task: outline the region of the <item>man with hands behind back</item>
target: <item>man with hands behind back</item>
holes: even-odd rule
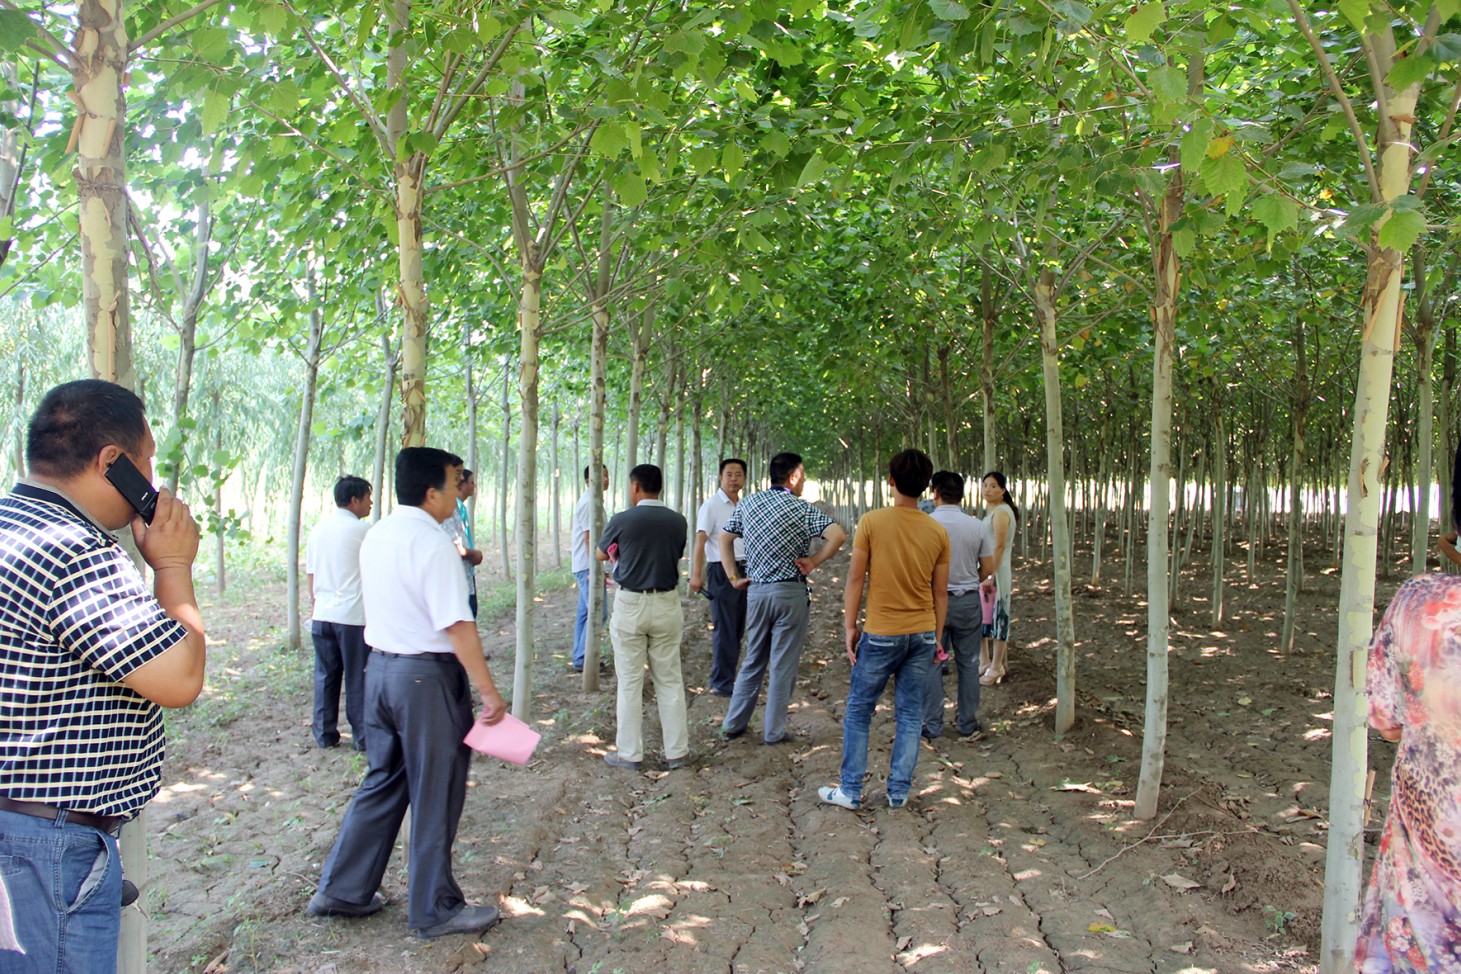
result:
[[[139,398],[121,385],[84,379],[48,391],[29,424],[25,456],[30,471],[0,503],[0,860],[10,863],[3,877],[9,916],[0,920],[0,964],[6,971],[89,973],[115,971],[122,879],[115,832],[157,793],[165,737],[160,708],[191,704],[203,687],[206,642],[191,573],[200,535],[187,506],[162,489],[147,525],[106,475],[124,457],[150,483],[156,444]],[[114,533],[129,526],[141,556],[155,573],[152,592]]]

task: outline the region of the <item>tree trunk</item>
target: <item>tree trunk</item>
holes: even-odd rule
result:
[[[1435,325],[1434,309],[1425,280],[1425,250],[1417,245],[1413,252],[1413,278],[1416,295],[1414,325],[1417,359],[1418,393],[1414,479],[1418,497],[1412,507],[1411,574],[1427,571],[1428,560],[1431,483],[1434,466],[1434,386],[1433,382]]]
[[[372,523],[378,521],[387,507],[389,495],[385,487],[387,450],[389,440],[390,412],[394,390],[395,380],[400,359],[399,355],[392,350],[389,330],[381,336],[381,346],[384,370],[380,403],[378,408],[372,484],[376,498],[372,514]]]
[[[535,595],[537,554],[536,515],[539,368],[540,316],[542,268],[524,259],[522,294],[519,309],[520,349],[519,392],[522,421],[519,443],[516,494],[517,505],[516,648],[513,701],[513,715],[525,721],[531,719],[532,669],[535,658]]]
[[[129,231],[125,155],[126,103],[123,85],[127,67],[128,41],[123,0],[81,0],[77,8],[79,29],[73,41],[74,68],[71,98],[79,109],[67,149],[75,151],[74,179],[77,184],[82,264],[82,294],[92,375],[134,389],[136,384],[131,343],[127,268]]]
[[[1379,244],[1384,218],[1371,234],[1367,277],[1361,305],[1364,313],[1349,468],[1334,697],[1333,751],[1320,965],[1323,974],[1350,971],[1357,934],[1363,851],[1364,787],[1367,770],[1367,736],[1364,685],[1368,645],[1373,624],[1380,486],[1393,363],[1403,312],[1403,253]],[[1389,203],[1408,193],[1411,181],[1411,131],[1420,87],[1419,82],[1398,93],[1383,88],[1380,99],[1379,174],[1380,202]],[[1381,78],[1394,61],[1394,39],[1387,25],[1383,34],[1366,34],[1365,46],[1380,65]]]
[[[511,436],[512,420],[510,393],[510,359],[504,359],[500,405],[503,421],[502,443],[500,452],[499,499],[498,520],[499,544],[504,575],[509,580],[514,577],[509,548],[508,508]]]
[[[555,400],[552,411],[550,453],[551,474],[551,504],[552,536],[555,555],[555,567],[561,571],[563,565],[563,559],[560,491],[562,478],[560,459],[560,445],[561,411],[559,403]]]
[[[290,503],[286,536],[287,612],[285,649],[296,651],[301,649],[300,590],[300,547],[302,528],[302,508],[311,435],[312,419],[324,331],[322,312],[315,296],[312,276],[309,281],[310,303],[310,328],[305,359],[305,382],[302,392],[291,481]]]
[[[173,427],[179,436],[176,455],[172,458],[167,484],[172,493],[177,493],[181,470],[187,461],[181,437],[187,413],[196,352],[197,324],[204,298],[208,289],[208,256],[213,224],[206,191],[199,190],[200,201],[195,208],[196,225],[193,254],[194,265],[187,292],[184,296],[179,325],[179,347],[176,371],[173,410]]]
[[[1148,517],[1147,554],[1148,635],[1147,644],[1147,681],[1142,758],[1135,809],[1137,819],[1150,820],[1156,813],[1164,764],[1168,695],[1169,606],[1167,596],[1170,469],[1173,408],[1172,377],[1179,261],[1173,245],[1171,227],[1181,216],[1184,194],[1181,169],[1173,169],[1161,204],[1158,233],[1154,246],[1156,289],[1152,310],[1154,342],[1150,477],[1151,506]]]
[[[1214,424],[1213,437],[1213,484],[1211,562],[1212,581],[1210,613],[1210,624],[1213,629],[1220,628],[1224,618],[1226,534],[1229,507],[1228,496],[1228,437],[1221,395],[1223,380],[1219,372],[1214,372],[1211,382]]]
[[[399,275],[397,301],[403,311],[402,370],[403,446],[425,446],[426,434],[426,364],[429,309],[425,288],[423,254],[423,215],[425,154],[405,152],[401,147],[407,132],[409,95],[406,75],[410,54],[411,0],[391,0],[386,6],[388,13],[387,89],[398,94],[386,118],[386,146],[393,163]]]
[[[626,426],[627,431],[626,466],[631,469],[640,462],[638,453],[643,409],[644,379],[647,363],[650,332],[650,312],[646,308],[641,314],[628,317],[632,350],[631,374],[628,411]]]
[[[1049,266],[1041,269],[1035,289],[1036,312],[1039,317],[1046,410],[1046,444],[1050,515],[1053,536],[1057,658],[1056,684],[1057,692],[1054,729],[1058,738],[1073,728],[1075,717],[1076,665],[1071,587],[1071,550],[1065,505],[1064,442],[1056,318],[1055,274]]]
[[[1281,653],[1291,652],[1295,641],[1297,596],[1302,586],[1303,564],[1302,548],[1303,484],[1303,459],[1306,441],[1307,413],[1310,396],[1305,326],[1300,314],[1295,321],[1296,366],[1292,415],[1291,451],[1289,469],[1290,482],[1289,517],[1284,616],[1279,647]]]
[[[988,252],[986,247],[986,258],[982,263],[981,288],[982,337],[980,374],[983,405],[982,409],[983,473],[997,469],[997,452],[994,398],[994,339],[997,315],[997,310],[993,293],[993,271],[988,262]]]

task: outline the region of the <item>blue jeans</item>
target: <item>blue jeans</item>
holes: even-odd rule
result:
[[[919,749],[927,675],[936,647],[935,633],[929,632],[888,636],[864,633],[860,641],[857,660],[851,671],[849,692],[843,724],[843,756],[840,774],[840,788],[844,795],[860,800],[867,761],[869,730],[872,716],[889,679],[895,679],[894,704],[896,728],[887,781],[887,796],[894,801],[905,798],[910,790]]]
[[[573,652],[573,666],[581,670],[584,664],[588,615],[589,585],[589,570],[573,572],[577,583],[578,595],[577,612],[575,622]],[[607,600],[604,600],[601,609],[601,621],[607,621],[608,617]]]
[[[0,950],[0,972],[20,974],[114,974],[120,924],[121,868],[115,837],[87,826],[67,824],[0,810],[0,875],[9,897],[16,936],[25,954]]]

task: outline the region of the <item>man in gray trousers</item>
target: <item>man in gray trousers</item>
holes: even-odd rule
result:
[[[720,732],[729,740],[745,734],[763,682],[769,672],[766,709],[763,721],[763,743],[778,744],[792,739],[786,728],[787,711],[808,626],[809,592],[805,577],[837,552],[846,539],[846,531],[826,514],[800,498],[806,478],[801,456],[785,451],[772,457],[769,466],[771,488],[743,498],[719,534],[723,566],[736,566],[734,539],[743,538],[746,575],[727,573],[734,588],[749,588],[746,625],[746,650]],[[810,540],[821,537],[823,543],[813,555],[807,555]]]
[[[477,721],[490,725],[501,721],[507,710],[485,661],[479,634],[468,606],[466,581],[459,552],[439,524],[455,513],[458,488],[462,481],[462,459],[439,449],[410,447],[400,450],[394,467],[398,508],[368,531],[360,551],[367,643],[372,647],[365,682],[368,770],[349,807],[308,910],[318,916],[366,917],[387,905],[379,888],[407,807],[411,809],[407,923],[423,938],[484,931],[500,919],[495,905],[467,903],[452,873],[451,854],[464,803],[470,751],[462,741],[473,724],[472,689],[483,705]]]
[[[933,474],[930,486],[937,504],[931,516],[945,528],[951,541],[951,561],[947,585],[948,603],[941,644],[953,657],[957,674],[956,729],[965,740],[977,739],[981,732],[978,716],[980,701],[979,652],[983,623],[979,589],[980,582],[994,572],[993,542],[981,521],[963,512],[964,482],[961,474],[944,470]],[[936,739],[943,734],[945,698],[943,666],[935,661],[928,670],[922,730],[923,738]]]

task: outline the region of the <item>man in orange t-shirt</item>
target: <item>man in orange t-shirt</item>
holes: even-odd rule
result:
[[[820,788],[819,795],[823,802],[853,809],[860,808],[871,717],[890,677],[895,680],[895,735],[887,783],[887,798],[891,808],[905,805],[918,755],[926,680],[944,624],[951,548],[946,529],[917,507],[919,497],[927,489],[933,470],[931,459],[919,450],[904,450],[889,462],[889,483],[893,490],[894,506],[867,513],[857,524],[844,598],[847,655],[853,665],[843,728],[843,755],[839,785]],[[867,606],[864,632],[856,626],[866,580]]]

